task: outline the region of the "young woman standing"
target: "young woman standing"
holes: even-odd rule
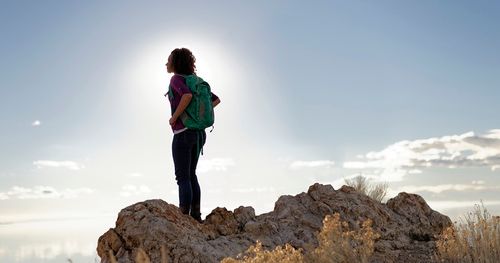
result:
[[[195,74],[196,69],[195,62],[195,58],[190,50],[185,48],[177,48],[172,51],[166,64],[168,73],[174,73],[170,81],[170,87],[169,92],[173,93],[168,95],[171,108],[172,115],[169,121],[173,131],[174,135],[172,143],[172,152],[175,169],[175,175],[179,191],[179,206],[183,214],[189,214],[198,221],[202,223],[200,208],[201,192],[196,173],[196,169],[200,152],[206,140],[206,134],[204,130],[187,129],[179,118],[189,104],[192,98],[192,92],[186,84],[185,76]],[[220,99],[216,95],[212,93],[212,105],[214,107],[220,103]]]

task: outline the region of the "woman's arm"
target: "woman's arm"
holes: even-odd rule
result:
[[[221,102],[219,98],[215,99],[217,100],[212,101],[212,105],[214,108]]]
[[[184,111],[189,104],[192,98],[192,94],[188,93],[183,95],[182,96],[180,102],[177,108],[172,116],[169,121],[170,125],[174,125],[176,121],[179,117]]]
[[[212,101],[212,105],[214,108],[221,102],[218,96],[212,92],[211,93]]]

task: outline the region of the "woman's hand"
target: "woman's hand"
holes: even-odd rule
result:
[[[192,98],[192,94],[191,93],[187,93],[187,94],[182,95],[181,99],[177,108],[173,114],[169,121],[170,125],[173,126],[177,120],[178,118],[184,111],[190,102]]]
[[[175,122],[176,124],[177,118],[173,116],[172,116],[169,121],[169,124],[172,126],[174,126]]]

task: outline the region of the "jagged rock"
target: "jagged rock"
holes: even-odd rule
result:
[[[375,251],[370,262],[433,262],[432,256],[435,251],[435,237],[446,227],[451,226],[451,219],[431,209],[422,197],[414,194],[402,193],[384,204],[356,192],[352,187],[344,186],[337,191],[330,185],[314,184],[306,192],[295,196],[285,195],[278,199],[272,212],[256,216],[253,207],[239,207],[232,212],[224,208],[216,208],[206,218],[202,225],[190,217],[182,214],[178,208],[161,200],[149,200],[126,207],[119,213],[115,228],[109,230],[99,238],[97,251],[103,263],[110,263],[109,250],[115,255],[119,262],[133,262],[139,249],[143,249],[154,262],[161,262],[161,251],[163,247],[170,262],[218,262],[224,258],[237,256],[259,239],[267,250],[288,243],[297,248],[305,248],[310,244],[317,247],[316,233],[321,230],[323,218],[328,214],[339,213],[342,221],[347,221],[352,229],[359,229],[359,223],[369,219],[373,221],[373,229],[381,235],[375,243]]]

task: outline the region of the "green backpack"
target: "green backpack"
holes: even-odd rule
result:
[[[183,113],[179,117],[182,122],[186,128],[199,130],[203,130],[208,127],[213,126],[214,122],[214,112],[212,104],[211,89],[208,83],[201,78],[193,74],[194,75],[182,75],[185,79],[187,85],[191,91],[193,96],[189,104]],[[169,88],[169,93],[173,94],[170,87]]]

